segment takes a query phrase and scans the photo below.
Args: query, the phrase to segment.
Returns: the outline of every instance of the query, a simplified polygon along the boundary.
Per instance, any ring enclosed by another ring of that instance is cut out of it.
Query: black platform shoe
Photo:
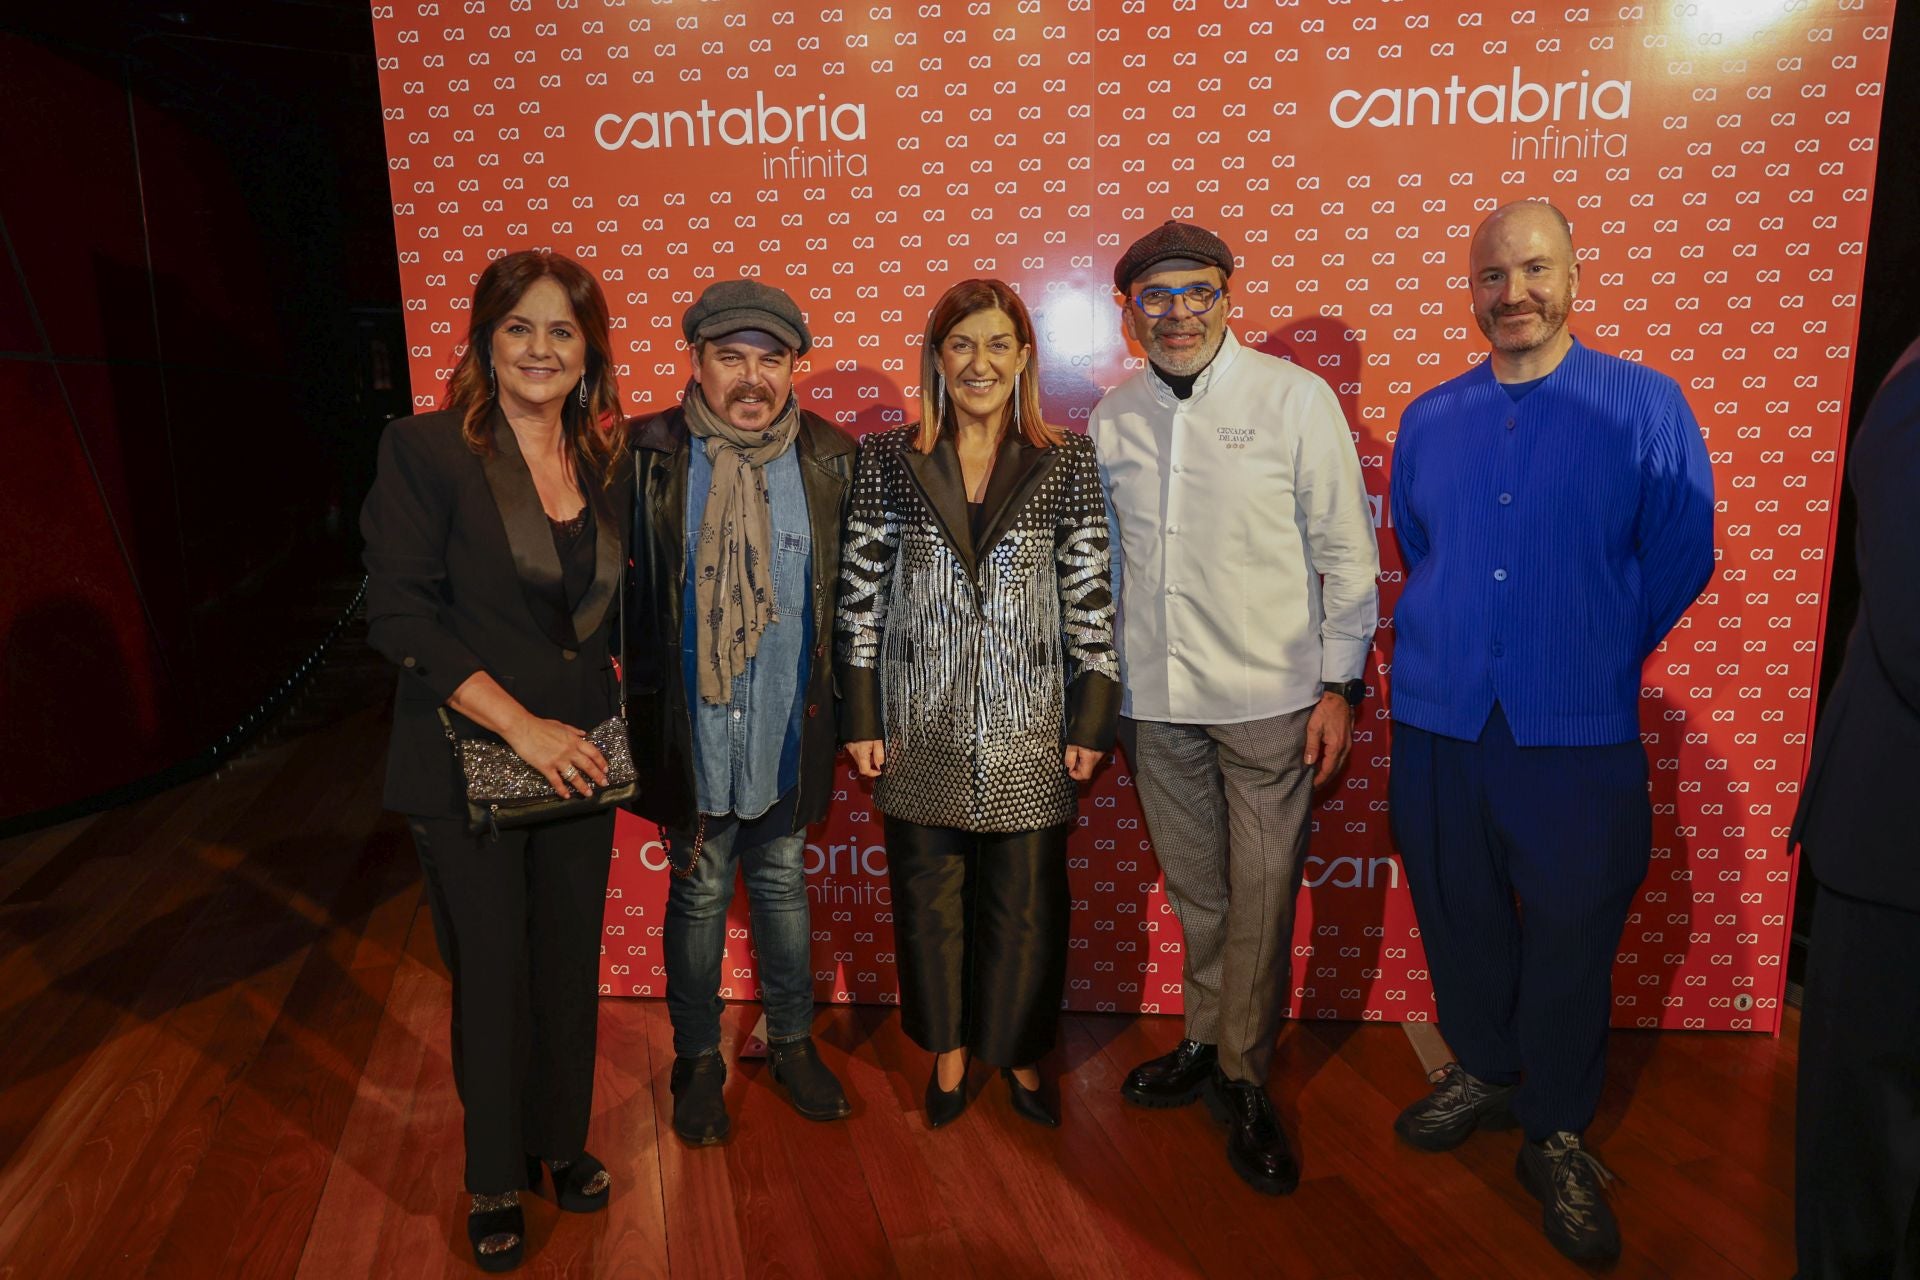
[[[1399,1115],[1392,1126],[1401,1139],[1416,1148],[1436,1152],[1449,1150],[1463,1143],[1476,1129],[1511,1129],[1518,1124],[1510,1106],[1518,1086],[1484,1082],[1468,1073],[1455,1062],[1447,1062],[1428,1077],[1433,1087],[1428,1096],[1409,1105]]]
[[[1247,1184],[1266,1195],[1285,1195],[1295,1190],[1301,1176],[1267,1092],[1263,1085],[1228,1080],[1217,1071],[1208,1088],[1209,1109],[1228,1126],[1227,1153],[1230,1166]]]
[[[1577,1262],[1603,1262],[1617,1258],[1622,1250],[1617,1222],[1604,1197],[1604,1187],[1616,1177],[1585,1148],[1579,1135],[1562,1130],[1541,1143],[1523,1142],[1516,1161],[1516,1173],[1523,1187],[1542,1204],[1542,1229],[1551,1243],[1565,1256]]]
[[[467,1231],[476,1264],[482,1271],[495,1273],[516,1270],[523,1261],[526,1230],[523,1211],[519,1203],[519,1193],[515,1191],[495,1196],[475,1196],[468,1218]]]
[[[1121,1091],[1128,1101],[1148,1108],[1167,1108],[1187,1105],[1200,1096],[1213,1072],[1217,1059],[1216,1046],[1183,1039],[1173,1051],[1140,1064],[1128,1074]]]
[[[1051,1128],[1058,1128],[1060,1123],[1056,1110],[1050,1107],[1040,1091],[1026,1088],[1017,1078],[1011,1068],[1003,1068],[1001,1073],[1008,1085],[1010,1102],[1015,1113],[1032,1123]]]
[[[570,1161],[550,1162],[554,1179],[556,1205],[564,1211],[576,1213],[590,1213],[606,1208],[610,1194],[610,1175],[602,1163],[590,1154],[585,1153]],[[543,1163],[538,1157],[528,1156],[527,1163],[529,1188],[537,1191],[541,1187]]]

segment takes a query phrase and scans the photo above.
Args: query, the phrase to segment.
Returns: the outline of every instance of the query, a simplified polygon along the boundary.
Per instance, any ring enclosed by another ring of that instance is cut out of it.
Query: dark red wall
[[[256,6],[245,21],[129,17],[124,7],[78,5],[29,28],[0,29],[0,82],[8,87],[0,127],[0,225],[6,252],[0,263],[0,495],[0,822],[107,791],[205,754],[295,668],[330,627],[318,586],[357,574],[355,512],[380,424],[406,407],[407,388],[375,386],[376,347],[387,345],[385,368],[405,377],[377,95],[366,6]]]

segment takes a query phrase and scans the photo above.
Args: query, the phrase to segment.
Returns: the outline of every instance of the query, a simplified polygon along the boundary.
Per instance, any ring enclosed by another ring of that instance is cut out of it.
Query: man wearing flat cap
[[[812,1044],[811,925],[803,870],[805,829],[828,811],[836,749],[830,612],[856,444],[843,431],[798,406],[792,388],[795,363],[812,345],[805,317],[784,291],[738,279],[710,286],[683,317],[694,370],[680,406],[630,423],[636,486],[627,646],[630,732],[639,785],[635,811],[661,825],[672,871],[662,941],[676,1057],[671,1076],[674,1132],[691,1145],[711,1145],[727,1138],[719,995],[727,913],[739,867],[747,890],[773,1077],[805,1118],[832,1121],[850,1113],[844,1091]]]
[[[1184,1106],[1202,1095],[1228,1123],[1228,1162],[1249,1185],[1274,1195],[1292,1191],[1300,1175],[1264,1087],[1287,994],[1295,899],[1315,788],[1344,766],[1377,614],[1377,551],[1356,449],[1334,393],[1318,376],[1240,344],[1228,329],[1233,255],[1217,234],[1171,220],[1129,247],[1114,273],[1127,331],[1144,350],[1149,366],[1105,395],[1090,424],[1111,509],[1123,696],[1121,732],[1154,848],[1184,932],[1185,1036],[1173,1052],[1137,1066],[1122,1087],[1128,1100],[1146,1107]]]

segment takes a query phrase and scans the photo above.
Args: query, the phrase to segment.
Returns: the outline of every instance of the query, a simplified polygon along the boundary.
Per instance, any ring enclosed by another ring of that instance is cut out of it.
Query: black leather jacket
[[[691,717],[682,662],[689,437],[683,408],[676,408],[629,423],[635,482],[627,620],[630,630],[627,713],[639,793],[630,808],[644,818],[684,831],[697,817]],[[800,753],[795,831],[825,817],[833,791],[837,686],[832,638],[835,583],[856,451],[854,439],[818,415],[803,411],[795,441],[811,526],[813,636]]]

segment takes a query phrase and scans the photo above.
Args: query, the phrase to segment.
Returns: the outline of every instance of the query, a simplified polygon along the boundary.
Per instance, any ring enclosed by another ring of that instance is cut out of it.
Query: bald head
[[[1477,228],[1473,238],[1473,249],[1477,249],[1483,238],[1496,234],[1535,230],[1556,237],[1564,248],[1569,262],[1574,254],[1570,223],[1558,208],[1544,201],[1524,200],[1508,203],[1495,210]]]

